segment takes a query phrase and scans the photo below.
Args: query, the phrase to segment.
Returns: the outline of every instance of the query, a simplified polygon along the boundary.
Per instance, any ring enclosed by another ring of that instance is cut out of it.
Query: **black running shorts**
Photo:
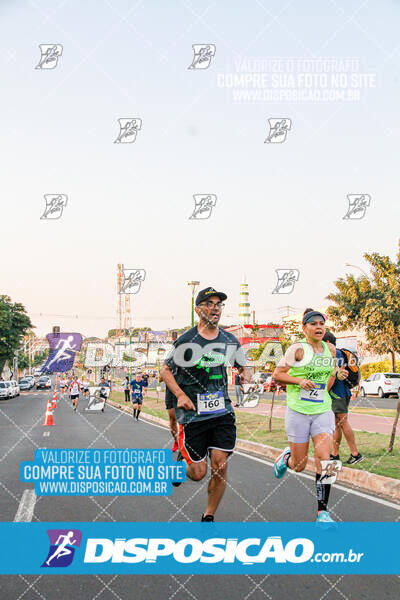
[[[77,398],[79,398],[79,394],[73,394],[69,397],[73,400]]]
[[[178,441],[180,450],[185,460],[190,464],[200,462],[206,458],[207,452],[211,449],[218,449],[231,454],[234,450],[236,442],[236,432],[235,417],[234,413],[229,413],[221,416],[205,420],[193,421],[189,423],[179,426]]]
[[[143,397],[133,395],[132,398],[132,404],[136,404],[141,405],[143,404]]]
[[[165,406],[167,410],[174,408],[174,406],[173,401],[175,397],[172,393],[168,388],[166,388],[165,399]]]

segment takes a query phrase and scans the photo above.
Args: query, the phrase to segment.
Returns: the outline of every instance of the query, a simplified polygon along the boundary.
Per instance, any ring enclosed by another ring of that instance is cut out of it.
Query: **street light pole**
[[[187,282],[187,284],[191,288],[192,292],[191,297],[191,326],[194,327],[194,296],[196,288],[200,283],[199,281],[191,281]]]
[[[360,267],[359,266],[348,263],[345,263],[345,266],[349,266],[360,270],[364,275],[367,279],[370,279],[364,270]]]

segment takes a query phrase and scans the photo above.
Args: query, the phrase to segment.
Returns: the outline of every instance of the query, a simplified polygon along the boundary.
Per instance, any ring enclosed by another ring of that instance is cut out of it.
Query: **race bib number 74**
[[[315,388],[308,390],[301,389],[301,400],[318,403],[323,403],[324,399],[324,395],[326,384],[320,383],[315,383]]]
[[[223,392],[221,391],[209,393],[197,394],[197,413],[200,415],[208,415],[223,412],[225,411],[225,402]]]

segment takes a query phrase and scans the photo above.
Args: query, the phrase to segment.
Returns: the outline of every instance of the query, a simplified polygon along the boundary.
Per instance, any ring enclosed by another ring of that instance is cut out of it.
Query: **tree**
[[[395,353],[400,351],[400,243],[396,261],[392,261],[388,256],[382,256],[377,253],[365,253],[364,258],[370,263],[371,275],[370,279],[365,276],[357,277],[347,274],[346,279],[340,278],[335,282],[337,292],[327,296],[335,305],[328,308],[328,315],[339,331],[356,328],[363,328],[367,339],[367,349],[380,354],[388,353],[390,355],[392,372],[396,370]],[[388,452],[393,450],[397,422],[400,414],[400,398],[399,400]]]
[[[6,360],[11,364],[16,351],[20,348],[23,337],[32,326],[30,319],[26,312],[25,307],[20,303],[13,303],[10,297],[6,295],[0,295],[0,372],[2,371]]]

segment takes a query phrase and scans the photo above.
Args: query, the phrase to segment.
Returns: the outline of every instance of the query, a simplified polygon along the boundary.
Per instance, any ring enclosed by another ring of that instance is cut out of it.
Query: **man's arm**
[[[188,396],[182,390],[177,383],[171,369],[167,363],[163,363],[163,364],[160,370],[160,381],[164,381],[166,385],[171,392],[177,399],[178,403],[177,404],[178,408],[181,408],[185,410],[195,410],[195,406]]]

